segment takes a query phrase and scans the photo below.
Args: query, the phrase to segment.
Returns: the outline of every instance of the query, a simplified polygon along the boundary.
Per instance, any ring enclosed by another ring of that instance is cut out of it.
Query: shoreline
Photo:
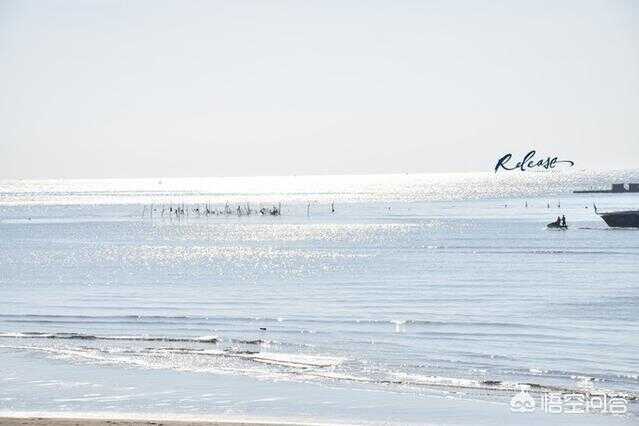
[[[12,416],[8,415],[0,416],[0,426],[77,426],[81,425],[94,426],[318,426],[322,423],[289,422],[285,421],[242,419],[211,419],[195,418],[189,419],[187,415],[183,418],[163,418],[129,416],[125,415],[121,417],[99,416],[94,417],[78,414],[69,417],[46,414],[42,416],[36,415]]]
[[[266,426],[303,425],[294,423],[270,423],[211,421],[188,421],[168,420],[170,421],[109,419],[66,418],[36,418],[0,418],[0,425],[5,426],[40,426],[44,425],[51,426],[77,426],[81,425],[94,426]]]
[[[81,425],[94,426],[263,426],[298,425],[294,423],[266,423],[244,422],[210,421],[168,420],[136,420],[114,419],[71,418],[46,418],[42,417],[14,418],[6,417],[0,419],[0,426],[77,426]]]

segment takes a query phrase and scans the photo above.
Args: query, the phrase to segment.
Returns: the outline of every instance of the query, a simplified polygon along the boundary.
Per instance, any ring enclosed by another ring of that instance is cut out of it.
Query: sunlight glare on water
[[[605,208],[639,208],[636,194],[573,194],[572,189],[607,188],[611,182],[639,182],[639,171],[607,172],[337,176],[179,179],[0,181],[0,356],[11,369],[33,364],[40,374],[67,374],[59,380],[72,381],[74,372],[63,365],[76,365],[90,383],[99,382],[106,367],[141,376],[147,370],[162,371],[161,376],[177,380],[173,373],[220,376],[264,380],[283,392],[291,382],[333,386],[352,398],[358,386],[381,392],[454,394],[462,400],[504,403],[518,389],[596,390],[612,395],[639,396],[639,381],[634,360],[638,359],[639,249],[636,230],[610,230],[592,210],[593,203]],[[96,410],[95,402],[75,397],[72,390],[65,390],[74,403],[39,399],[28,383],[18,382],[0,391],[0,398],[14,398],[19,391],[34,395],[15,410],[34,404],[52,410]],[[549,232],[544,225],[564,213],[571,227],[565,232]],[[206,402],[187,404],[171,400],[173,410],[210,410]],[[258,209],[282,204],[282,216],[258,215]],[[155,398],[140,396],[135,402],[156,411]],[[129,410],[129,397],[110,404],[114,411]],[[204,217],[194,209],[212,206],[218,214]],[[178,205],[189,212],[181,217],[169,212]],[[252,215],[235,215],[236,206],[254,211]],[[347,416],[349,407],[337,405],[335,413]],[[186,389],[184,398],[195,398],[198,391]],[[121,392],[113,384],[108,392]]]

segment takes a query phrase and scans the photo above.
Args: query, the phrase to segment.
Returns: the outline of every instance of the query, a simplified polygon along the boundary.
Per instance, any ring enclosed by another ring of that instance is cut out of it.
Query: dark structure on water
[[[634,211],[620,211],[616,212],[596,213],[611,227],[639,227],[639,210]]]
[[[627,187],[625,183],[613,183],[610,190],[574,190],[573,193],[639,193],[639,183],[629,183]]]
[[[639,228],[639,210],[618,211],[604,212],[598,212],[595,205],[595,212],[611,227],[635,227]],[[572,193],[588,194],[593,193],[609,193],[613,194],[634,193],[639,194],[639,183],[631,183],[627,184],[621,183],[613,183],[610,190],[576,190]]]

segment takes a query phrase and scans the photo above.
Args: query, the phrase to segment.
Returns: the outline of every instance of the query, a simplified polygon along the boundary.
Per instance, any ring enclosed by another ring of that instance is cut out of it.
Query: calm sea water
[[[454,419],[456,409],[488,413],[510,416],[508,402],[522,388],[539,397],[544,392],[598,392],[631,398],[639,397],[639,230],[611,230],[592,210],[593,201],[600,209],[639,208],[639,194],[571,194],[573,189],[609,187],[609,183],[639,181],[639,170],[614,172],[400,175],[185,179],[0,181],[0,411],[171,413],[253,415],[318,420],[415,422]],[[199,215],[192,209],[206,205],[222,211],[228,202],[230,209],[282,206],[282,216]],[[565,213],[570,230],[550,232],[544,225]],[[167,208],[183,204],[190,214],[176,217]],[[552,421],[583,422],[583,418],[555,415]],[[595,416],[589,420],[605,424],[620,417]],[[636,403],[631,401],[627,422],[636,421]],[[434,399],[441,413],[429,410]]]

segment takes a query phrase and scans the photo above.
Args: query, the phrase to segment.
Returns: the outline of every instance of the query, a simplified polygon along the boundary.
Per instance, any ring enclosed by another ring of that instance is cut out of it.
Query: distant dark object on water
[[[573,193],[639,193],[639,183],[629,183],[626,188],[626,184],[622,183],[616,183],[611,185],[611,189],[605,190],[574,190]]]
[[[567,230],[568,228],[566,222],[565,216],[561,216],[563,217],[557,217],[557,220],[551,223],[547,224],[547,227],[553,229],[558,229]]]
[[[568,226],[559,224],[557,222],[554,222],[547,224],[547,228],[554,229],[558,229],[567,230],[568,228]]]

